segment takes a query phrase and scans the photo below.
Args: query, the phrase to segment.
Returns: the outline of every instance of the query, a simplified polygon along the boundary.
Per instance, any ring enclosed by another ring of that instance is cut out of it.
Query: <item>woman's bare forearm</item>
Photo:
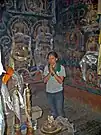
[[[44,83],[47,83],[51,75],[51,73],[49,73],[45,76],[44,77]]]
[[[58,83],[62,84],[63,82],[64,77],[62,77],[58,76],[55,72],[54,75],[54,76]]]

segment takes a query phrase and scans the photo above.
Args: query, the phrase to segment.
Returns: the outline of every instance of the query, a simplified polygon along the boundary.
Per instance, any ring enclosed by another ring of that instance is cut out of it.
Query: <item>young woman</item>
[[[56,52],[52,51],[51,53],[50,51],[47,57],[48,61],[48,65],[45,66],[44,73],[44,82],[46,85],[46,92],[47,96],[51,111],[52,114],[51,115],[55,118],[59,116],[63,116],[64,118],[64,98],[63,87],[64,77],[66,76],[65,69],[59,62],[58,55]]]

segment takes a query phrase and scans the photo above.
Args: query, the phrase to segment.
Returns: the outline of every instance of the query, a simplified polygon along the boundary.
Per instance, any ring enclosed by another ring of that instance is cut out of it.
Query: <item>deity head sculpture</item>
[[[14,67],[12,68],[17,67],[19,68],[20,67],[26,67],[30,66],[31,63],[30,63],[32,59],[31,46],[31,38],[28,36],[21,33],[16,33],[12,40],[11,56],[11,57],[13,60]]]

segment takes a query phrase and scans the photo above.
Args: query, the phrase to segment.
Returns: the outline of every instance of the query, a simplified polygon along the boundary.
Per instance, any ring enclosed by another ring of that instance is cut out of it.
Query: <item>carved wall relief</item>
[[[36,64],[34,63],[30,63],[34,61],[33,60],[31,48],[31,37],[29,37],[29,36],[22,33],[17,33],[13,36],[12,43],[11,51],[10,62],[10,66],[14,68],[16,70],[18,70],[20,68],[27,68],[31,66],[31,64]]]
[[[3,47],[4,56],[6,60],[7,65],[8,67],[8,60],[10,53],[10,52],[12,49],[12,42],[15,43],[15,48],[13,51],[14,55],[12,54],[13,60],[14,58],[16,64],[14,65],[20,66],[20,65],[24,66],[26,65],[24,61],[23,63],[21,60],[21,64],[17,64],[19,63],[16,56],[17,55],[21,54],[21,57],[27,57],[25,56],[29,54],[28,53],[26,50],[26,44],[22,41],[18,43],[15,40],[15,38],[13,42],[12,37],[16,38],[15,37],[15,35],[21,33],[26,36],[27,35],[31,38],[31,42],[32,46],[31,47],[33,55],[33,57],[36,56],[36,61],[39,60],[41,64],[44,64],[46,55],[49,51],[53,49],[53,36],[54,30],[52,25],[51,27],[52,22],[52,16],[53,10],[55,13],[55,5],[53,9],[54,1],[52,0],[49,1],[45,0],[4,0],[4,11],[3,9],[1,10],[0,8],[0,43]],[[48,19],[51,20],[50,22],[47,21]],[[50,6],[50,10],[48,9]],[[20,60],[22,59],[24,58],[20,58]],[[39,58],[37,57],[38,55],[39,57]],[[35,47],[35,51],[34,49]]]
[[[30,34],[29,33],[29,28],[28,23],[24,18],[18,17],[14,17],[16,18],[12,18],[9,23],[8,26],[9,27],[8,32],[10,35],[11,36],[15,35],[14,34],[19,32],[20,33],[24,33],[26,35]]]
[[[41,62],[35,62],[40,65],[40,64],[44,64],[46,55],[49,51],[53,49],[53,35],[52,31],[53,33],[53,28],[49,25],[48,20],[41,20],[37,22],[36,23],[33,27],[33,36],[35,40],[35,53],[36,57],[39,57],[39,61]]]
[[[19,5],[17,5],[18,8],[20,4],[20,7],[25,7],[21,9],[24,11],[25,11],[25,10],[29,12],[33,12],[42,13],[46,12],[47,8],[47,0],[24,0],[22,1],[19,2]]]
[[[27,9],[26,8],[25,0],[14,0],[15,2],[15,6],[16,4],[15,8],[20,11],[24,11],[23,12]]]
[[[14,0],[5,0],[7,10],[8,9],[9,9],[13,7],[15,5],[13,1],[16,1]]]
[[[8,10],[14,10],[19,11],[17,10],[21,11],[25,11],[26,9],[25,0],[5,0],[6,6]]]
[[[44,15],[44,14],[48,14],[47,15],[54,13],[51,11],[55,10],[54,11],[56,10],[53,8],[54,3],[53,5],[54,1],[50,0],[51,1],[43,0],[5,0],[5,4],[8,11],[9,9],[9,11],[14,13],[15,12],[22,12],[25,13],[25,12],[29,13],[27,12],[32,13],[40,13]]]
[[[44,11],[44,2],[41,0],[25,0],[26,2],[27,11],[36,12],[40,12]]]

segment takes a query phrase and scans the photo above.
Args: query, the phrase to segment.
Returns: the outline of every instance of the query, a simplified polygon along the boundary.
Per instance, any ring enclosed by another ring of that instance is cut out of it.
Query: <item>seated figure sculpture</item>
[[[48,25],[48,21],[47,20],[43,20],[41,27],[40,25],[37,31],[37,35],[35,40],[36,42],[36,48],[35,49],[37,50],[40,43],[42,44],[43,43],[48,43],[51,47],[52,43],[52,41],[51,43],[53,36],[52,38],[52,33],[51,35],[50,30]],[[53,47],[53,46],[52,45],[52,47]]]

